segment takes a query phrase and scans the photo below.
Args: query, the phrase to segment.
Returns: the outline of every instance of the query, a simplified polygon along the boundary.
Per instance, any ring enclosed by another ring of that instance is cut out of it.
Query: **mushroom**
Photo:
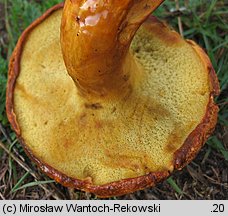
[[[195,42],[183,39],[179,34],[150,14],[161,4],[164,0],[125,0],[121,1],[107,0],[66,0],[64,4],[59,4],[51,8],[24,31],[17,44],[10,61],[6,103],[8,118],[26,152],[42,171],[62,185],[93,193],[101,197],[117,196],[153,186],[168,177],[173,171],[181,169],[193,159],[214,129],[217,119],[218,106],[214,102],[214,97],[219,94],[219,83],[209,58]]]

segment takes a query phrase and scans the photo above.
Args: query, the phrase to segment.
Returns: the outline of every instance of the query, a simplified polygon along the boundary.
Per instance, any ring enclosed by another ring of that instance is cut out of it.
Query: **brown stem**
[[[164,0],[89,0],[66,0],[63,13],[61,29],[61,43],[64,60],[69,74],[73,79],[80,90],[84,93],[102,96],[106,96],[112,92],[122,92],[129,88],[131,84],[131,70],[134,65],[134,60],[129,53],[129,47],[135,33],[147,16],[159,6]]]

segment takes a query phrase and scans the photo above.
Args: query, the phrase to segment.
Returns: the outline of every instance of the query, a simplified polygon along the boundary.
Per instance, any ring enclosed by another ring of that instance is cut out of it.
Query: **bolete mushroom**
[[[9,120],[18,137],[27,153],[46,174],[63,185],[94,193],[101,197],[106,197],[124,194],[152,186],[168,177],[174,170],[181,169],[194,158],[215,127],[218,109],[214,102],[214,97],[219,94],[219,85],[215,72],[209,59],[203,50],[193,41],[185,40],[176,32],[150,14],[164,0],[66,0],[64,5],[60,3],[49,10],[26,29],[20,38],[14,51],[10,62],[7,95],[7,112]]]

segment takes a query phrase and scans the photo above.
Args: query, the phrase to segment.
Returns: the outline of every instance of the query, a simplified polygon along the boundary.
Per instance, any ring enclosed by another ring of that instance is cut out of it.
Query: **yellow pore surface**
[[[54,13],[31,32],[24,47],[20,63],[21,71],[16,83],[14,95],[14,107],[21,133],[28,147],[38,159],[70,177],[81,179],[90,179],[95,186],[123,179],[137,177],[151,172],[173,170],[173,153],[182,146],[185,140],[201,121],[204,116],[209,99],[209,82],[208,73],[201,60],[190,45],[180,38],[178,34],[164,27],[162,31],[159,23],[150,26],[150,30],[141,27],[134,39],[131,48],[132,54],[136,60],[135,71],[141,71],[140,78],[133,87],[131,94],[124,98],[111,101],[100,99],[93,99],[87,100],[78,95],[78,91],[73,81],[66,71],[61,52],[59,35],[62,9]]]

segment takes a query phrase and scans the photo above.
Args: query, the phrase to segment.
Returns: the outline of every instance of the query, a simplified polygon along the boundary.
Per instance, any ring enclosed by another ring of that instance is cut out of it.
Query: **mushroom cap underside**
[[[177,33],[152,16],[143,24],[136,34],[132,43],[129,55],[136,60],[131,67],[132,72],[137,75],[129,95],[114,100],[101,98],[85,98],[80,95],[74,82],[68,74],[62,56],[60,42],[60,26],[62,11],[62,3],[52,8],[30,26],[22,35],[19,41],[11,59],[7,92],[7,114],[12,126],[30,157],[37,163],[42,170],[57,181],[65,185],[92,192],[102,196],[120,195],[150,186],[165,178],[175,169],[179,169],[192,160],[212,131],[216,123],[218,109],[214,102],[213,97],[219,93],[218,81],[207,55],[193,41],[186,41]]]

